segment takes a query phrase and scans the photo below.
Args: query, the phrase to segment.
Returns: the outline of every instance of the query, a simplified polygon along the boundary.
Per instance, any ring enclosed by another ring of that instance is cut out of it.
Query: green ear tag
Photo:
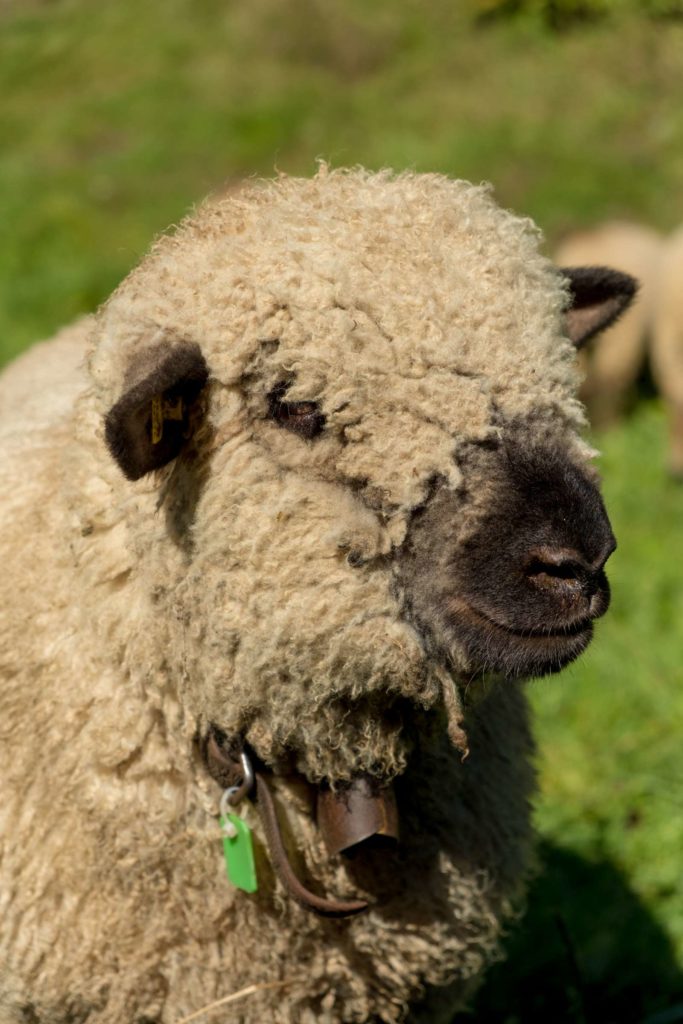
[[[226,816],[220,818],[220,823],[224,833],[223,838],[223,847],[227,873],[228,878],[233,885],[246,892],[251,893],[257,891],[257,883],[251,830],[244,820],[237,815],[229,812]]]

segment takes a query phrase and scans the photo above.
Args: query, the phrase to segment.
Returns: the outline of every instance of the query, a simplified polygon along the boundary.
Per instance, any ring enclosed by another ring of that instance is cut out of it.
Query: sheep
[[[639,281],[638,299],[613,329],[601,336],[582,353],[582,365],[585,375],[580,394],[587,407],[590,421],[598,429],[606,429],[616,424],[623,415],[630,393],[644,364],[656,310],[659,270],[664,239],[660,233],[646,225],[624,221],[608,221],[587,229],[571,233],[563,239],[555,251],[554,258],[559,265],[570,266],[605,264],[629,273]]]
[[[681,296],[681,284],[683,280],[683,226],[667,238],[663,248],[651,345],[651,366],[653,378],[667,410],[669,421],[668,468],[673,479],[683,481],[683,300]]]
[[[559,272],[540,252],[537,228],[497,206],[488,188],[433,175],[322,168],[312,179],[280,177],[200,208],[172,234],[163,236],[96,314],[26,355],[0,379],[3,605],[0,639],[3,798],[0,804],[0,1022],[177,1024],[187,1020],[262,1022],[446,1021],[472,994],[521,900],[532,864],[533,747],[523,680],[558,671],[582,652],[610,599],[604,564],[615,543],[581,431],[586,422],[575,392],[574,349],[619,314],[632,298],[634,281],[608,269]],[[231,844],[236,838],[245,862],[239,879]]]

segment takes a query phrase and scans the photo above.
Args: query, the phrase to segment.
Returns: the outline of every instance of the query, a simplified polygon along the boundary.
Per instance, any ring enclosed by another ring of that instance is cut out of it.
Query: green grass
[[[153,235],[175,221],[201,196],[237,176],[281,170],[309,174],[318,155],[336,163],[438,170],[475,180],[492,179],[503,203],[533,216],[552,234],[573,223],[613,214],[641,215],[666,228],[683,219],[683,24],[626,17],[617,25],[608,20],[562,36],[547,35],[531,22],[475,30],[453,2],[408,0],[250,0],[166,0],[162,3],[10,0],[0,10],[0,360],[100,301],[137,260]]]
[[[536,218],[552,237],[571,225],[616,215],[639,217],[666,229],[683,221],[683,23],[642,20],[630,13],[553,36],[532,19],[474,29],[456,3],[418,0],[231,0],[175,0],[146,4],[123,0],[8,0],[0,15],[0,362],[102,300],[146,249],[152,236],[179,219],[200,196],[246,174],[311,173],[319,155],[339,164],[410,167],[494,182],[500,202]],[[663,475],[663,412],[654,404],[643,406],[623,428],[601,440],[606,497],[620,545],[611,563],[614,603],[586,657],[560,677],[531,684],[537,719],[541,792],[536,812],[545,869],[534,888],[525,925],[511,936],[509,961],[494,971],[478,1003],[477,1020],[514,1024],[636,1022],[683,1001],[683,895],[680,890],[683,810],[681,623],[683,619],[683,492]]]
[[[680,662],[683,612],[683,488],[667,479],[664,470],[664,422],[661,408],[654,402],[642,404],[621,429],[599,438],[605,498],[619,545],[608,566],[613,595],[610,611],[597,627],[595,640],[585,656],[561,675],[530,683],[539,747],[540,794],[535,819],[543,840],[541,859],[545,869],[531,894],[530,912],[510,941],[510,959],[494,971],[480,999],[476,1019],[498,1024],[537,1022],[584,1024],[642,1022],[656,1012],[680,1003],[680,1014],[671,1019],[683,1022],[683,890],[681,886],[681,852],[683,848],[683,669]]]

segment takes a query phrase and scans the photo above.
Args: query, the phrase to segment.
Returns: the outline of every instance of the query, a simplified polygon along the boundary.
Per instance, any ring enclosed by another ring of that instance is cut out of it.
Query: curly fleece
[[[448,988],[444,1020],[465,997],[496,950],[501,927],[520,893],[529,864],[530,740],[522,689],[496,685],[476,703],[464,699],[465,662],[455,650],[450,671],[435,662],[401,614],[391,558],[436,477],[470,494],[472,511],[486,503],[487,480],[463,480],[458,453],[522,420],[585,459],[572,347],[563,335],[564,284],[539,251],[536,227],[498,208],[487,188],[431,175],[328,171],[308,180],[281,178],[207,204],[157,243],[96,316],[24,357],[0,379],[0,459],[4,484],[0,545],[3,615],[0,636],[3,801],[0,805],[0,1021],[168,1023],[245,986],[287,980],[287,988],[259,990],[211,1017],[228,1022],[396,1022],[434,986]],[[323,891],[382,897],[367,915],[342,922],[314,919],[283,895],[259,846],[261,888],[253,897],[231,890],[224,877],[216,817],[219,793],[203,767],[196,740],[211,722],[246,739],[275,770],[279,804],[301,872]],[[103,445],[103,418],[154,356],[179,342],[199,344],[211,375],[192,437],[175,463],[134,483],[127,482]],[[354,863],[328,857],[312,820],[310,782],[345,780],[360,771],[397,780],[404,842],[388,861]],[[312,443],[279,428],[269,415],[268,396],[278,384],[288,384],[287,399],[318,402],[327,422]],[[452,736],[464,724],[471,754],[464,762],[447,738],[448,719]]]

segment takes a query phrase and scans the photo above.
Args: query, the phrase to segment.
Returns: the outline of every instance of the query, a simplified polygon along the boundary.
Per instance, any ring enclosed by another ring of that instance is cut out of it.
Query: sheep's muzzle
[[[397,561],[397,577],[403,597],[406,617],[415,625],[431,649],[440,648],[445,657],[473,673],[492,671],[514,679],[556,672],[582,653],[592,637],[594,621],[606,612],[611,594],[603,566],[617,545],[594,478],[563,447],[517,437],[513,435],[496,448],[473,448],[463,459],[465,485],[458,492],[439,483],[428,501],[415,513]],[[478,490],[488,496],[477,505],[473,498]]]

